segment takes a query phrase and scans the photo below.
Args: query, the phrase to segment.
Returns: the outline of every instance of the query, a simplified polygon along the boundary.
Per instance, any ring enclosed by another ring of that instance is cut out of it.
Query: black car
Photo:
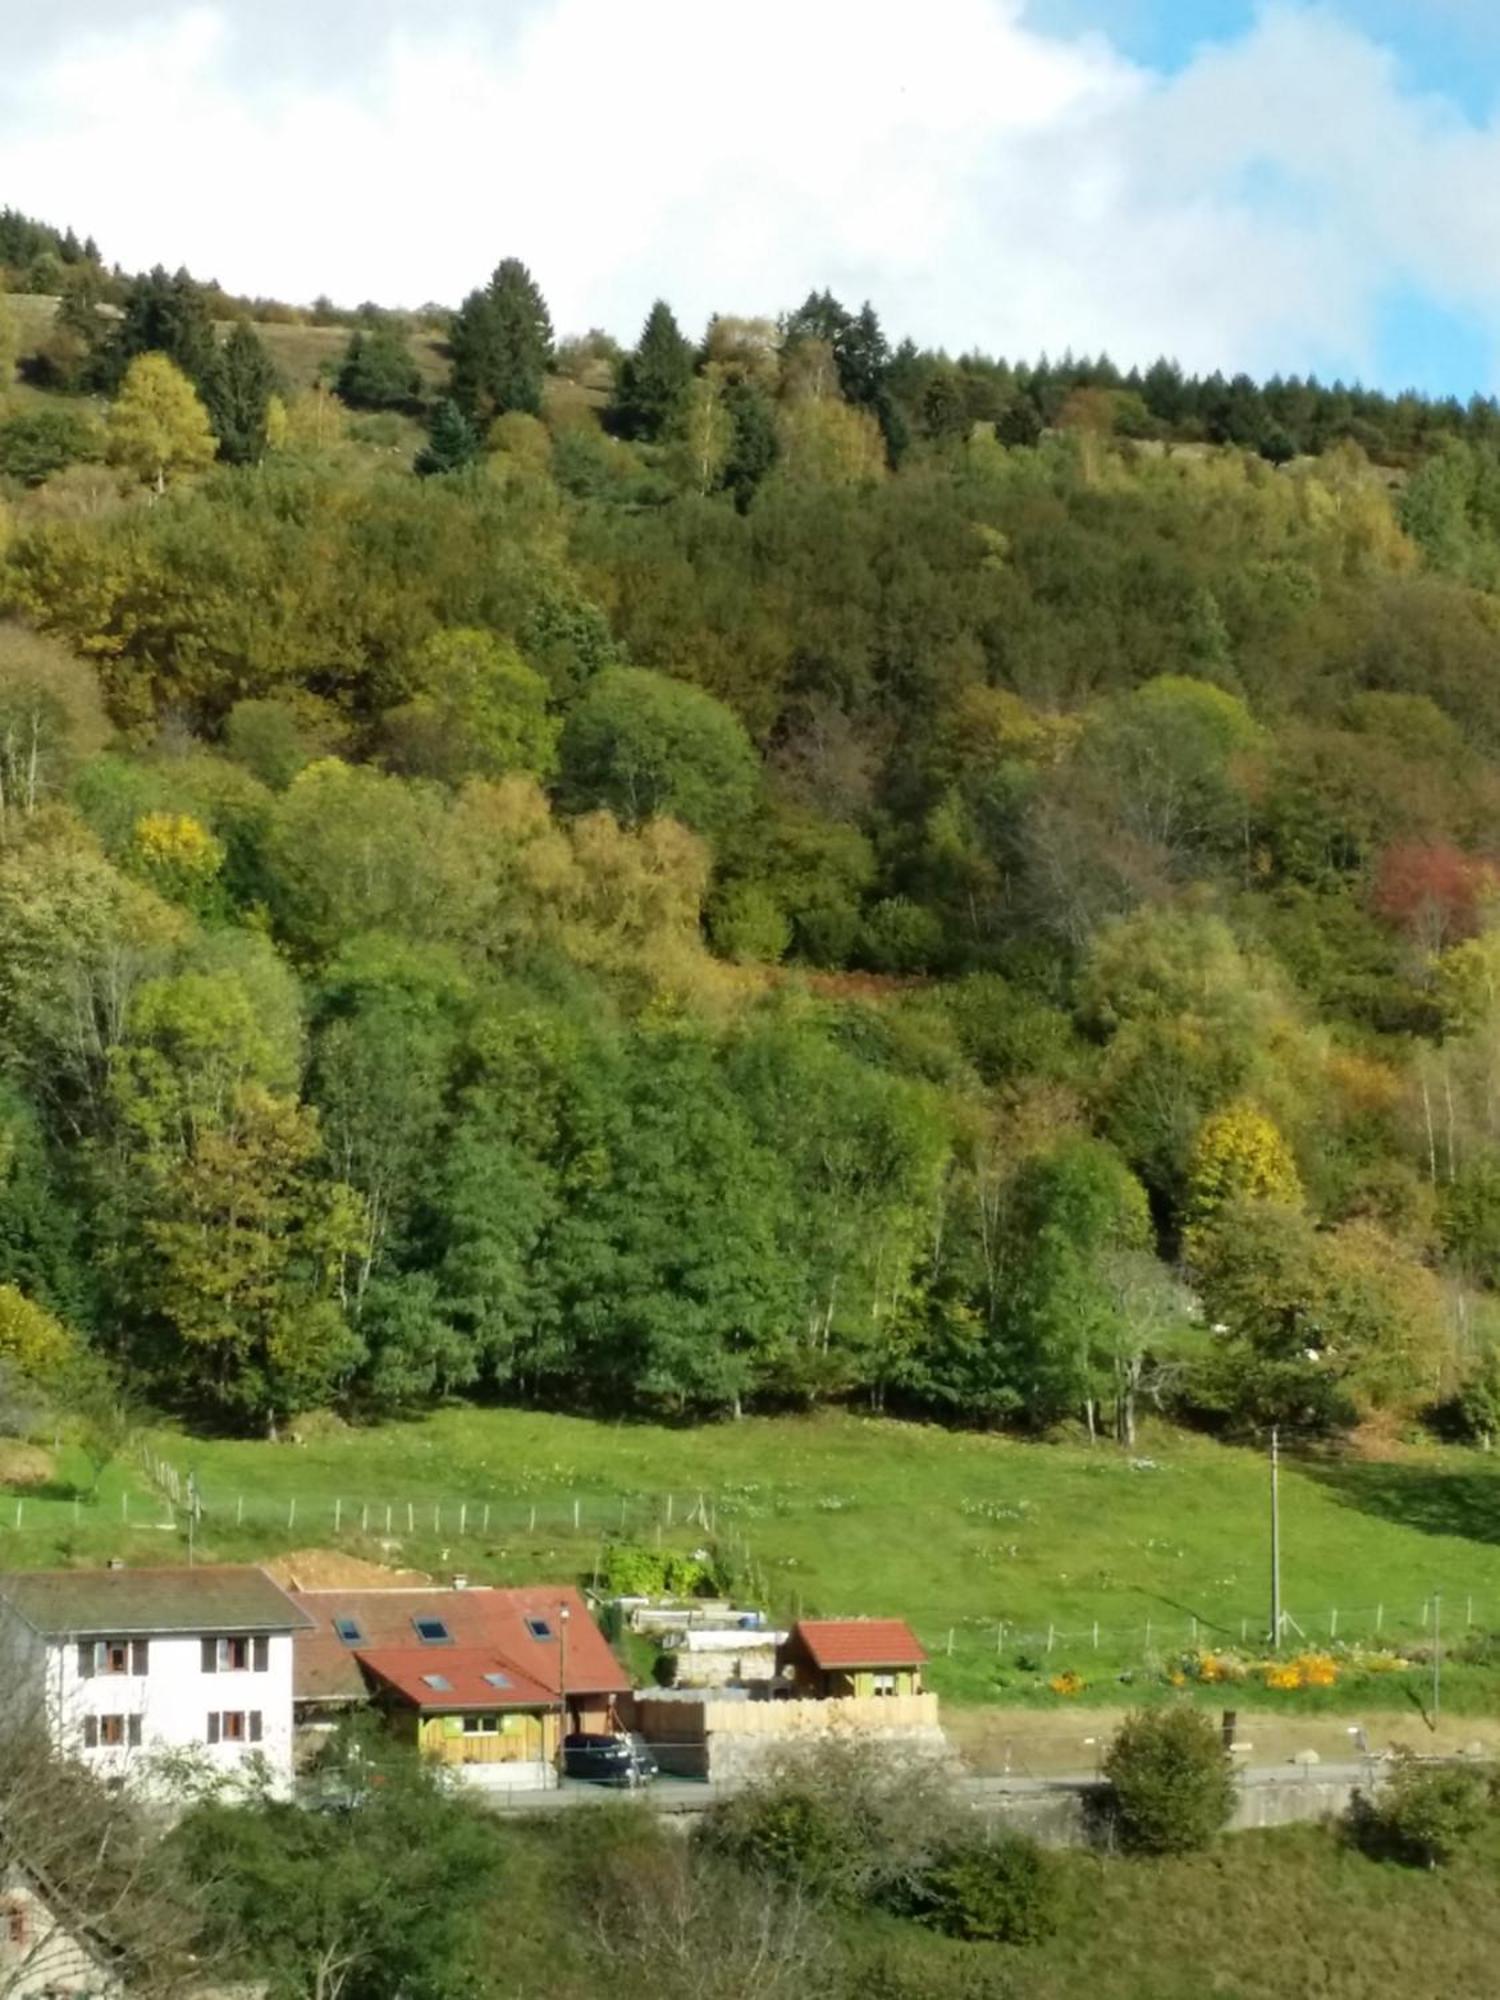
[[[650,1782],[658,1775],[656,1762],[640,1737],[594,1733],[572,1733],[563,1739],[563,1773],[566,1777],[601,1784],[631,1787]]]

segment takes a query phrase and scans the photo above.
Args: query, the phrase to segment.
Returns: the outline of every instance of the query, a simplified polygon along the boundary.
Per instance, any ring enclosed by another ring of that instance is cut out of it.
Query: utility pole
[[[1432,1705],[1434,1732],[1437,1728],[1440,1716],[1441,1682],[1441,1594],[1435,1592],[1433,1598],[1433,1630],[1434,1634],[1433,1653]]]
[[[1273,1649],[1280,1646],[1283,1622],[1281,1603],[1279,1497],[1279,1427],[1273,1423],[1271,1430],[1270,1455],[1271,1555],[1271,1623],[1270,1636]]]

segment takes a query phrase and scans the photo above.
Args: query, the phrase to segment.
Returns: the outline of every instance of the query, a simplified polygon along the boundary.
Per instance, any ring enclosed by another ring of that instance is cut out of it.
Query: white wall
[[[264,1759],[278,1790],[289,1790],[292,1773],[292,1638],[289,1632],[269,1635],[266,1670],[203,1672],[201,1636],[150,1637],[146,1673],[79,1675],[77,1640],[26,1644],[33,1636],[0,1606],[0,1649],[8,1639],[13,1666],[44,1701],[50,1732],[58,1747],[104,1777],[150,1783],[149,1765],[164,1752],[190,1752],[210,1771],[228,1777],[242,1770],[257,1754]],[[88,1749],[85,1744],[86,1717],[126,1716],[126,1744]],[[209,1713],[239,1711],[247,1716],[246,1740],[209,1744]],[[248,1737],[248,1714],[258,1710],[262,1717],[262,1741],[253,1744]],[[140,1745],[129,1745],[128,1717],[140,1716]]]
[[[0,1881],[0,1995],[5,2000],[60,2000],[60,1996],[114,1996],[123,1992],[116,1980],[95,1954],[56,1923],[48,1907],[23,1880],[13,1874]],[[14,1943],[10,1936],[11,1912],[19,1914],[23,1936]]]

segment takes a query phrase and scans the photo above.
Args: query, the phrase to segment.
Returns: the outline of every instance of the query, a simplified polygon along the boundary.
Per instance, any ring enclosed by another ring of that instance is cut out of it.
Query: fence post
[[[335,1503],[335,1511],[334,1530],[335,1534],[341,1533],[342,1501],[338,1496]]]
[[[1199,1623],[1196,1615],[1191,1617],[1191,1644],[1196,1649],[1199,1637]]]
[[[408,1534],[414,1532],[414,1505],[409,1501],[407,1504],[408,1526]]]
[[[128,1489],[122,1490],[121,1497],[121,1514],[122,1522],[128,1522],[128,1502],[129,1498]]]
[[[573,1525],[575,1533],[580,1530],[580,1524],[581,1504],[579,1498],[575,1496],[573,1502]]]
[[[669,1528],[673,1525],[674,1513],[674,1496],[670,1491],[666,1497],[666,1523]]]
[[[1335,1606],[1330,1612],[1330,1642],[1336,1641],[1337,1636],[1338,1612]]]
[[[1046,1649],[1049,1654],[1053,1651],[1055,1639],[1055,1632],[1053,1624],[1049,1622],[1047,1642],[1047,1647]]]
[[[950,1658],[954,1650],[954,1641],[955,1635],[954,1628],[949,1627],[947,1637],[946,1651]]]
[[[536,1526],[536,1505],[533,1503],[530,1509],[529,1518],[529,1532],[534,1534]]]
[[[236,1527],[242,1526],[243,1521],[243,1516],[244,1502],[243,1495],[237,1496],[236,1511]]]
[[[1096,1619],[1093,1623],[1092,1633],[1093,1649],[1097,1652],[1099,1643],[1099,1626]]]
[[[1471,1594],[1466,1597],[1466,1629],[1473,1626],[1473,1599]]]
[[[368,1502],[363,1502],[361,1508],[361,1532],[364,1533],[368,1531]]]
[[[1004,1632],[1004,1621],[1002,1620],[997,1625],[996,1651],[998,1656],[1003,1652]]]
[[[387,1536],[389,1536],[392,1528],[392,1506],[387,1502],[385,1512],[385,1531]]]
[[[435,1535],[440,1534],[441,1530],[441,1503],[435,1503],[433,1513],[433,1530]]]
[[[20,1530],[22,1526],[23,1516],[23,1501],[18,1498],[16,1504],[16,1529]]]
[[[1383,1602],[1377,1604],[1375,1629],[1377,1637],[1381,1635],[1383,1627],[1383,1619],[1384,1609]]]
[[[1423,1630],[1427,1630],[1429,1615],[1429,1600],[1424,1600],[1422,1606],[1420,1623]]]
[[[1243,1646],[1247,1642],[1248,1632],[1248,1620],[1242,1617],[1241,1624],[1241,1642]]]
[[[466,1533],[467,1502],[462,1502],[460,1506],[460,1511],[459,1534],[462,1538]]]
[[[1145,1627],[1145,1651],[1148,1656],[1151,1650],[1152,1636],[1152,1621],[1148,1615]]]
[[[296,1497],[292,1496],[289,1502],[288,1525],[289,1530],[293,1528],[295,1523],[296,1503]]]

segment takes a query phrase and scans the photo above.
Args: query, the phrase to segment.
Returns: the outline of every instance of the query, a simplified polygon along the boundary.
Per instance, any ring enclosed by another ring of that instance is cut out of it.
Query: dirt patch
[[[409,1569],[395,1568],[333,1550],[323,1549],[306,1549],[288,1553],[266,1561],[262,1566],[282,1587],[297,1590],[408,1588],[429,1585],[432,1580],[426,1573]]]
[[[52,1455],[42,1448],[15,1440],[0,1440],[0,1486],[15,1488],[30,1488],[46,1484],[54,1478],[55,1467]]]
[[[981,1775],[1054,1776],[1085,1772],[1097,1767],[1128,1711],[1123,1708],[1072,1708],[1059,1712],[1011,1708],[967,1708],[943,1704],[941,1725],[971,1771]],[[1425,1755],[1458,1754],[1482,1744],[1488,1753],[1500,1753],[1500,1718],[1457,1716],[1432,1733],[1418,1714],[1407,1710],[1363,1711],[1357,1716],[1301,1717],[1248,1709],[1238,1711],[1237,1740],[1247,1746],[1247,1760],[1259,1767],[1291,1763],[1302,1753],[1314,1751],[1321,1763],[1342,1763],[1359,1754],[1349,1730],[1362,1725],[1371,1750],[1378,1753],[1401,1746]]]

